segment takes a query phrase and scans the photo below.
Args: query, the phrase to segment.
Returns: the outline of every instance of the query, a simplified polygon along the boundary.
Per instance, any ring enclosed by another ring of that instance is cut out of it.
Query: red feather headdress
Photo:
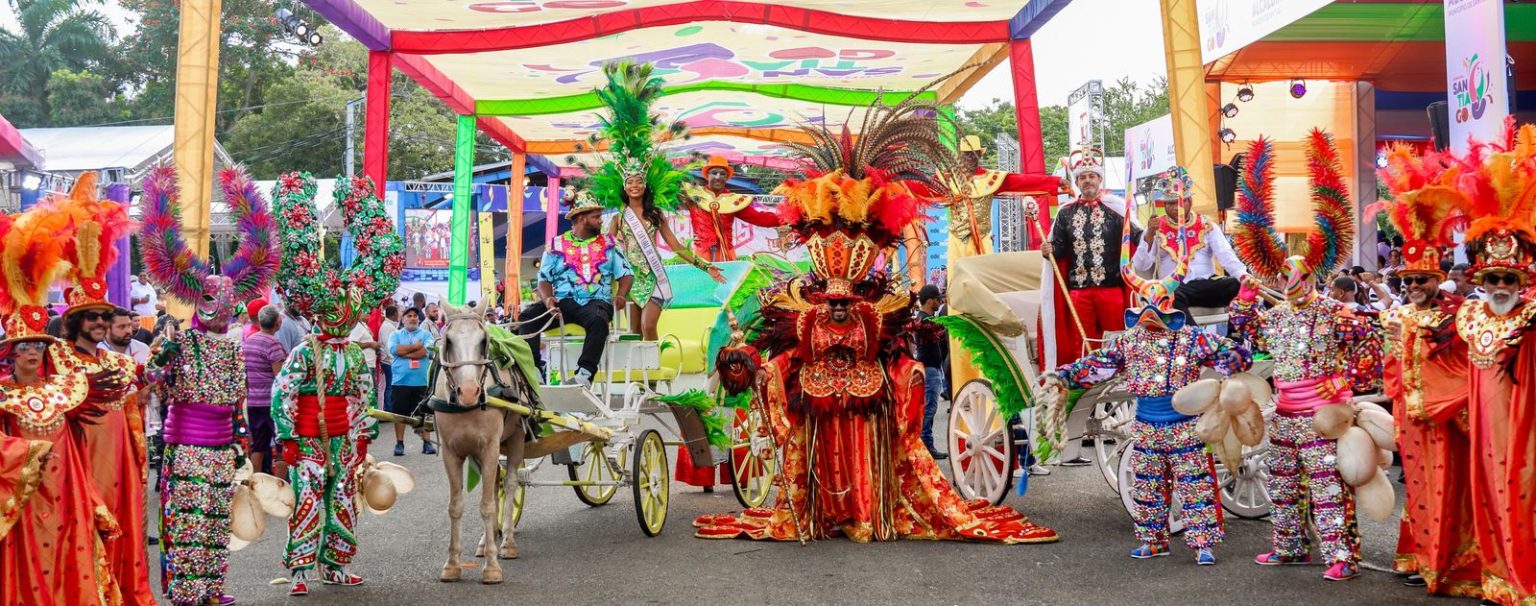
[[[1507,121],[1500,142],[1475,142],[1465,156],[1458,159],[1460,174],[1454,184],[1464,195],[1460,210],[1471,218],[1464,235],[1470,252],[1476,260],[1474,277],[1492,270],[1503,269],[1529,274],[1536,263],[1536,125],[1527,124],[1516,127],[1512,117]]]
[[[79,177],[68,196],[48,199],[42,205],[56,208],[71,215],[74,226],[73,236],[64,243],[64,254],[72,266],[68,277],[75,284],[65,292],[65,300],[71,305],[67,313],[86,308],[109,308],[113,307],[106,299],[105,275],[116,262],[119,253],[117,241],[129,235],[135,227],[122,203],[97,198],[98,182],[96,172],[86,172]]]
[[[15,217],[7,216],[0,223],[0,271],[3,275],[4,287],[0,289],[0,312],[3,316],[7,342],[46,339],[48,290],[53,284],[65,278],[72,268],[65,256],[65,245],[73,240],[74,225],[70,213],[51,205],[40,205]]]
[[[1403,271],[1411,273],[1426,273],[1446,277],[1441,267],[1442,249],[1452,245],[1454,231],[1466,222],[1459,210],[1466,202],[1466,197],[1454,186],[1460,174],[1460,167],[1445,153],[1434,151],[1418,153],[1410,146],[1395,144],[1386,151],[1387,166],[1378,175],[1396,200],[1384,204],[1389,220],[1404,236],[1403,256],[1405,264]],[[1374,212],[1368,209],[1367,216],[1374,216]]]

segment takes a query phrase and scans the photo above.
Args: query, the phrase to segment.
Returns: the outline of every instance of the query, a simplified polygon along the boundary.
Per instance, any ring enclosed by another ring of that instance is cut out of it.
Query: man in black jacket
[[[931,284],[923,286],[918,295],[919,307],[917,313],[915,358],[924,365],[926,401],[921,438],[934,458],[940,460],[948,458],[947,453],[938,451],[934,443],[932,427],[939,397],[947,391],[944,369],[947,365],[949,342],[947,333],[943,327],[931,321],[939,312],[942,296],[937,286]]]

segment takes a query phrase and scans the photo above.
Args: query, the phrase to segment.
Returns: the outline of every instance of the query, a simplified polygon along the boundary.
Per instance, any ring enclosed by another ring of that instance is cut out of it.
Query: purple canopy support
[[[132,309],[129,280],[131,271],[132,237],[126,237],[116,242],[120,253],[114,265],[109,270],[106,276],[108,302],[125,309]],[[106,199],[125,205],[129,205],[130,191],[127,183],[113,183],[106,187]]]
[[[305,0],[312,9],[360,42],[371,51],[385,51],[391,48],[391,35],[390,30],[359,5],[351,0]]]

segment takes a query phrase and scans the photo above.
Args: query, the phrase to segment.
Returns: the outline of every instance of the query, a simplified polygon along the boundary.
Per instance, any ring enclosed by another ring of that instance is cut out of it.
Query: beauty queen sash
[[[655,245],[654,238],[646,228],[640,217],[630,208],[624,208],[624,221],[651,270],[656,284],[653,296],[669,302],[672,298],[672,293],[664,264]]]

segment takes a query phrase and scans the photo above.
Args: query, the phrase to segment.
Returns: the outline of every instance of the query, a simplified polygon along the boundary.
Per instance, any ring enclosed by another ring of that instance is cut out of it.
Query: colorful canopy
[[[394,65],[428,87],[460,114],[476,115],[478,126],[514,150],[543,155],[561,165],[593,131],[599,105],[593,91],[604,63],[623,58],[652,62],[667,83],[668,95],[657,106],[664,120],[680,120],[692,128],[691,140],[668,146],[669,151],[714,153],[743,158],[776,155],[775,143],[794,136],[793,127],[807,121],[857,125],[878,90],[895,100],[935,79],[957,71],[961,73],[927,95],[950,104],[1008,55],[1008,41],[1026,38],[1070,0],[812,0],[768,3],[716,0],[306,0],[312,7],[373,50],[391,52]]]

